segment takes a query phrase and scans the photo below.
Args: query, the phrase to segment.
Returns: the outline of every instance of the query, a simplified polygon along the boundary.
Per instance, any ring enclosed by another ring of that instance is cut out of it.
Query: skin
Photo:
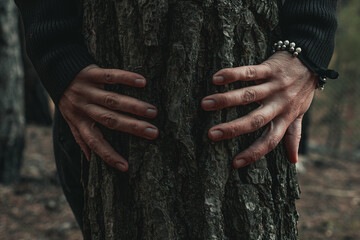
[[[150,104],[131,97],[111,92],[104,90],[104,84],[122,84],[140,88],[145,87],[146,81],[144,77],[138,74],[116,69],[103,69],[95,65],[91,65],[81,70],[63,94],[59,102],[59,109],[69,126],[76,141],[79,145],[84,153],[87,159],[90,160],[91,150],[111,166],[123,171],[128,171],[128,164],[126,160],[114,150],[110,144],[105,140],[102,133],[96,124],[96,122],[101,124],[108,128],[119,131],[125,132],[151,140],[157,138],[159,133],[158,128],[147,122],[117,112],[119,111],[149,118],[155,118],[157,114],[157,108]]]
[[[239,168],[248,165],[257,160],[275,148],[284,136],[288,160],[293,163],[298,162],[298,150],[301,137],[301,125],[304,113],[308,110],[312,101],[315,91],[317,76],[304,66],[298,58],[293,57],[287,52],[277,52],[262,64],[254,66],[247,66],[229,69],[223,69],[216,73],[213,78],[213,83],[217,85],[230,84],[237,81],[254,81],[257,85],[227,92],[208,96],[203,99],[201,104],[203,109],[207,111],[212,111],[221,109],[232,106],[250,104],[248,103],[256,102],[260,104],[258,108],[245,116],[230,122],[217,125],[211,128],[208,134],[210,139],[214,141],[219,141],[232,138],[247,133],[255,131],[268,124],[266,129],[260,138],[256,140],[253,144],[236,156],[233,161],[234,168]]]
[[[202,100],[201,105],[205,111],[213,111],[232,106],[249,104],[256,101],[261,105],[249,114],[233,121],[213,126],[208,133],[210,140],[219,141],[236,137],[243,134],[255,131],[264,126],[268,125],[262,136],[249,147],[234,158],[233,163],[235,168],[243,167],[257,160],[275,148],[284,136],[289,162],[296,163],[298,159],[298,149],[301,136],[301,124],[303,116],[310,106],[314,95],[316,82],[316,75],[310,71],[296,58],[285,52],[277,52],[263,63],[259,65],[238,67],[229,69],[222,69],[214,75],[212,80],[215,85],[230,84],[237,81],[255,81],[256,85],[224,93],[207,96]],[[116,69],[103,69],[95,65],[90,65],[80,72],[65,91],[59,102],[59,109],[67,122],[75,138],[88,160],[90,159],[91,150],[111,166],[123,171],[127,171],[129,166],[126,160],[114,150],[104,138],[96,123],[99,123],[111,129],[128,133],[151,140],[158,137],[159,132],[157,127],[147,122],[125,115],[129,113],[148,118],[155,118],[158,111],[155,106],[131,97],[103,90],[105,84],[122,84],[140,88],[145,87],[146,81],[144,77],[138,74]]]

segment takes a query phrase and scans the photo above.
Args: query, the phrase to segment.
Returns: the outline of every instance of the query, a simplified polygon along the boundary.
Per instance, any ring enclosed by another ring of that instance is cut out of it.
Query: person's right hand
[[[131,97],[104,90],[104,84],[122,84],[137,87],[145,87],[146,81],[144,77],[138,74],[116,69],[104,69],[94,65],[90,65],[77,74],[75,78],[65,91],[62,96],[59,102],[59,109],[69,126],[76,141],[80,146],[88,160],[90,159],[91,150],[111,166],[123,171],[127,171],[128,167],[127,161],[115,151],[109,143],[104,138],[102,133],[96,124],[96,122],[101,124],[108,128],[128,133],[151,140],[157,138],[159,133],[157,127],[145,121],[140,120],[119,112],[129,113],[143,117],[150,118],[156,117],[157,113],[156,107],[150,104]]]

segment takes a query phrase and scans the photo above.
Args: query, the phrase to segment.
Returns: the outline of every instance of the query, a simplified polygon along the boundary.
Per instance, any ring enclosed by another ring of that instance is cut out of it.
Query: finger
[[[132,117],[103,108],[103,107],[91,104],[88,104],[85,110],[86,112],[92,119],[110,129],[116,130],[128,133],[151,140],[157,138],[159,133],[157,128],[153,125],[147,122],[136,119]]]
[[[285,137],[285,145],[287,153],[288,159],[291,163],[297,163],[298,159],[298,151],[301,138],[301,134],[302,124],[303,115],[301,115],[292,122],[286,132]]]
[[[277,118],[269,124],[269,125],[260,138],[259,138],[248,148],[239,154],[234,158],[233,163],[234,167],[237,168],[243,167],[252,163],[258,160],[265,155],[275,148],[279,143],[284,135],[287,128],[286,121],[281,118]]]
[[[122,84],[131,86],[136,87],[143,87],[146,85],[146,81],[144,77],[142,75],[135,73],[117,69],[92,68],[88,70],[89,79],[95,83],[108,84]]]
[[[148,103],[142,101],[135,98],[107,91],[95,88],[92,88],[88,93],[89,99],[90,97],[90,102],[94,102],[98,104],[113,110],[117,110],[148,118],[152,118],[156,117],[158,112],[156,107]]]
[[[86,121],[82,121],[78,127],[80,133],[82,137],[91,150],[95,152],[101,159],[111,166],[119,170],[124,172],[128,170],[128,164],[126,160],[116,152],[108,142],[104,139],[103,135],[99,129],[94,122]]]
[[[77,144],[78,144],[85,155],[88,161],[90,161],[91,156],[91,152],[90,149],[84,141],[81,136],[79,132],[74,125],[70,122],[68,122],[68,124],[74,137]]]
[[[273,83],[268,82],[263,84],[231,91],[225,93],[221,93],[208,96],[203,99],[201,103],[202,108],[207,111],[219,110],[228,107],[241,105],[245,105],[250,103],[259,101],[265,98],[270,95],[273,91]]]
[[[256,131],[257,130],[264,126],[271,121],[278,115],[280,114],[283,109],[283,104],[285,103],[279,102],[280,103],[275,102],[271,102],[271,103],[263,105],[253,111],[247,115],[240,118],[227,123],[223,123],[215,126],[210,129],[208,134],[210,139],[214,141],[218,141],[226,139],[230,139],[238,136],[244,134]]]
[[[230,83],[237,81],[250,81],[269,78],[271,75],[271,69],[268,65],[264,64],[259,64],[261,65],[246,66],[231,68],[223,69],[216,73],[213,77],[213,83],[217,85],[222,85]]]

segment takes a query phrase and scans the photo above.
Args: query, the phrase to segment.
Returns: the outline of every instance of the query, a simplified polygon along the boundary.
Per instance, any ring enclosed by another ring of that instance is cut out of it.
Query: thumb
[[[289,162],[293,163],[297,163],[298,159],[298,154],[299,144],[301,139],[301,135],[302,123],[303,115],[300,115],[302,116],[297,117],[289,126],[285,135],[285,145]]]

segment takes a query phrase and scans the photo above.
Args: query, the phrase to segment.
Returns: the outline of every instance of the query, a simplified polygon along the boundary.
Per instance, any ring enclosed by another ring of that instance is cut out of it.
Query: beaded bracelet
[[[318,78],[318,82],[316,86],[316,89],[318,89],[322,91],[324,90],[324,86],[326,83],[327,78],[323,76],[319,76]]]
[[[291,53],[294,57],[296,57],[301,53],[302,49],[299,47],[295,48],[296,46],[297,45],[293,42],[289,43],[291,42],[288,40],[283,41],[278,41],[278,42],[274,44],[274,48],[273,52],[280,51],[287,51]]]
[[[291,56],[297,57],[302,51],[303,50],[299,47],[296,47],[296,44],[293,42],[288,41],[290,40],[286,40],[284,41],[279,41],[275,43],[274,42],[274,46],[273,53],[274,53],[277,51],[287,51],[291,53],[293,55]],[[319,75],[317,84],[315,89],[324,90],[324,86],[326,83],[327,78],[324,76],[320,76]]]

